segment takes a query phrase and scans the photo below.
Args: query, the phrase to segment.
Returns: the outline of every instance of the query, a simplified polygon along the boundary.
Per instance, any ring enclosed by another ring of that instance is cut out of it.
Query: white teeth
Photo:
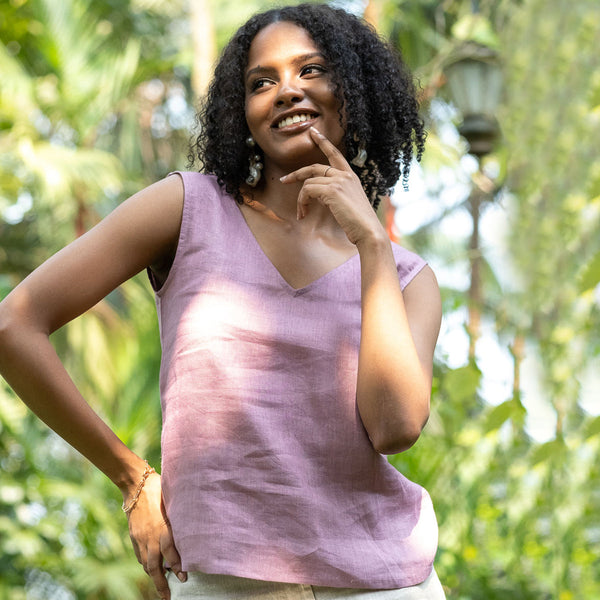
[[[297,114],[282,120],[277,124],[278,128],[282,128],[293,124],[306,121],[312,118],[310,114]]]

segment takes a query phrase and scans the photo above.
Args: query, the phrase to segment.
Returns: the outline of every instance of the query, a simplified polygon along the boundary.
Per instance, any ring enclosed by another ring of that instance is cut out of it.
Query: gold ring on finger
[[[329,166],[328,166],[325,171],[323,175],[324,177],[327,176],[328,171],[333,167]]]

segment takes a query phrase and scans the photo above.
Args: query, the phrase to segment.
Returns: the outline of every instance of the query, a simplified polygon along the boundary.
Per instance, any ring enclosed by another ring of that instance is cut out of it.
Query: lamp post
[[[448,61],[444,70],[452,100],[462,116],[462,122],[458,128],[459,133],[466,139],[469,145],[469,152],[478,159],[480,181],[489,181],[482,172],[482,158],[491,152],[500,132],[497,120],[495,116],[499,102],[502,89],[502,73],[497,53],[485,46],[472,42],[467,42],[456,49]],[[472,232],[469,244],[469,255],[471,271],[471,278],[468,299],[469,317],[467,327],[469,338],[469,360],[472,364],[475,360],[475,347],[480,335],[483,300],[481,276],[481,266],[482,258],[480,244],[479,224],[482,204],[492,199],[492,188],[475,184],[467,201],[472,220]]]

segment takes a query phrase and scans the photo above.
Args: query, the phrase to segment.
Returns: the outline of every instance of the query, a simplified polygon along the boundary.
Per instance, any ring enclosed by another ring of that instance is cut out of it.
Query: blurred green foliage
[[[471,600],[500,598],[573,600],[600,597],[600,419],[583,411],[582,382],[591,372],[596,395],[600,399],[599,363],[600,199],[600,165],[597,149],[600,125],[600,76],[595,45],[600,37],[600,8],[594,0],[482,0],[474,17],[471,1],[383,0],[369,4],[378,9],[380,30],[399,46],[419,77],[430,135],[423,171],[432,179],[441,168],[461,169],[462,146],[448,143],[442,133],[448,119],[436,113],[435,102],[446,103],[441,66],[457,41],[472,38],[495,45],[503,57],[506,91],[500,114],[503,142],[488,162],[495,165],[499,192],[490,201],[502,207],[508,226],[500,244],[510,278],[487,256],[498,248],[483,248],[485,301],[482,312],[515,362],[515,385],[501,403],[486,397],[478,358],[457,367],[446,355],[436,357],[431,420],[414,449],[389,459],[401,472],[429,489],[440,521],[440,548],[436,567],[450,599]],[[184,0],[10,0],[0,4],[0,298],[51,254],[92,225],[132,192],[185,165],[193,109],[189,23]],[[28,412],[0,379],[0,600],[38,599],[124,600],[155,597],[152,586],[133,555],[117,489]],[[129,446],[156,466],[160,463],[159,343],[151,291],[141,274],[114,292],[85,315],[53,335],[54,344],[84,395]],[[556,414],[556,428],[546,443],[536,442],[528,433],[528,413],[519,376],[523,349],[536,360],[540,393]],[[406,243],[445,266],[469,268],[466,241],[442,230],[445,214],[417,230]],[[247,17],[236,1],[212,4],[218,44],[222,45],[236,25]],[[466,291],[458,285],[442,287],[445,315],[464,314]],[[269,3],[244,4],[248,13]]]

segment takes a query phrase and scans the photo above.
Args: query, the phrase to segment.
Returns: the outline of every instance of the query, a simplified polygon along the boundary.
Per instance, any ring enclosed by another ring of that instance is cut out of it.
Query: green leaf
[[[444,377],[444,382],[446,390],[451,396],[453,401],[459,404],[463,403],[470,406],[477,397],[477,391],[481,377],[481,373],[477,367],[473,365],[466,365],[466,366],[451,370],[446,373]]]
[[[534,466],[542,462],[550,461],[559,457],[564,457],[566,451],[566,447],[563,439],[557,437],[557,439],[550,441],[539,446],[532,452],[531,459],[531,465]]]
[[[507,400],[496,406],[487,414],[483,428],[486,433],[498,429],[507,421],[512,417],[515,410],[515,404],[513,400]]]
[[[600,434],[600,415],[588,422],[584,430],[584,436],[586,439]]]
[[[584,268],[579,278],[578,285],[578,290],[582,293],[596,287],[600,282],[600,252],[598,252],[587,264]]]
[[[499,44],[497,36],[493,29],[489,20],[484,17],[480,14],[467,14],[458,21],[452,29],[452,33],[457,40],[466,41],[472,41],[493,48],[497,48]]]

